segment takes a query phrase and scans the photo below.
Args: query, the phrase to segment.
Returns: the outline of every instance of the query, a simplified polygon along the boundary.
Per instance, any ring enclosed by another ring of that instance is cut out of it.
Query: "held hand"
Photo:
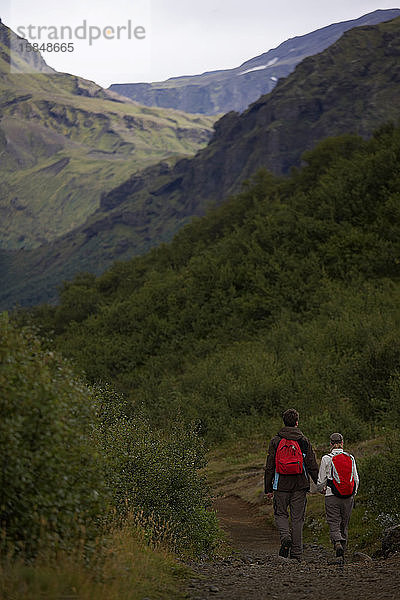
[[[273,493],[271,492],[272,493],[267,493],[264,495],[265,499],[272,500],[273,498]]]

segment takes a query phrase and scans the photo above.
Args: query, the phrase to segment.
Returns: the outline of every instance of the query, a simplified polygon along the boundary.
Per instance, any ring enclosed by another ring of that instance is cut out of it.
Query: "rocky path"
[[[344,564],[331,564],[333,556],[332,552],[319,546],[310,544],[305,547],[304,560],[300,563],[286,559],[278,558],[279,541],[275,529],[267,525],[264,517],[260,517],[255,507],[234,496],[219,498],[215,504],[222,526],[230,537],[235,550],[232,556],[219,561],[199,563],[192,565],[196,575],[189,583],[188,597],[192,600],[206,600],[210,598],[234,600],[303,600],[312,598],[314,600],[400,600],[400,556],[396,555],[386,560],[373,561],[364,555],[352,557]]]

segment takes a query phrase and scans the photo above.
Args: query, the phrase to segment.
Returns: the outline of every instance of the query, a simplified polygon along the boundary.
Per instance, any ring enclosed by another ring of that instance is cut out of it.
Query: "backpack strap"
[[[304,457],[305,457],[307,453],[309,448],[309,444],[307,439],[303,435],[298,441],[299,445]]]

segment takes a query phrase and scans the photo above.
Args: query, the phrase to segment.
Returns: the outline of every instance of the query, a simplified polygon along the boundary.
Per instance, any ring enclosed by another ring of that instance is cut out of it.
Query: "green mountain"
[[[200,75],[169,78],[165,81],[152,83],[121,83],[111,85],[109,89],[148,106],[158,106],[178,109],[194,113],[212,114],[225,113],[233,110],[241,112],[261,96],[272,91],[278,79],[287,77],[302,60],[309,56],[320,53],[338,40],[345,31],[360,26],[377,24],[400,16],[400,8],[390,10],[378,10],[354,20],[336,23],[304,35],[287,40],[276,48],[245,62],[237,68],[207,72]]]
[[[125,263],[117,263],[99,278],[82,274],[64,286],[59,307],[40,307],[32,312],[43,329],[54,332],[55,345],[74,360],[92,381],[110,381],[139,405],[143,404],[156,424],[168,422],[172,414],[199,421],[201,429],[214,443],[232,435],[242,437],[272,430],[284,407],[297,406],[313,439],[327,439],[330,432],[340,429],[349,441],[369,437],[375,425],[387,423],[396,428],[400,422],[400,204],[400,127],[382,126],[368,142],[355,134],[326,139],[317,148],[304,155],[304,167],[285,178],[262,171],[237,196],[181,230],[172,242]]]
[[[278,174],[288,172],[290,168],[301,164],[301,155],[327,136],[353,132],[368,138],[376,127],[390,120],[398,121],[400,113],[400,18],[380,25],[357,28],[348,32],[325,52],[303,61],[287,79],[280,82],[271,94],[262,97],[241,115],[231,112],[216,123],[214,136],[208,146],[191,159],[180,160],[173,166],[161,163],[134,176],[104,196],[99,209],[80,227],[52,243],[31,251],[3,252],[0,256],[0,273],[4,287],[0,297],[2,306],[9,306],[16,301],[26,304],[34,304],[47,299],[55,300],[57,284],[83,270],[98,274],[105,270],[116,259],[126,259],[172,238],[179,229],[196,215],[201,216],[210,204],[223,202],[229,194],[237,192],[244,180],[261,167],[266,167]]]
[[[4,249],[31,248],[52,240],[79,226],[99,207],[102,195],[124,181],[134,172],[165,159],[173,162],[175,158],[193,154],[209,140],[214,119],[170,110],[148,109],[103,89],[92,82],[64,73],[58,73],[46,65],[39,53],[26,51],[25,41],[0,22],[0,247]]]

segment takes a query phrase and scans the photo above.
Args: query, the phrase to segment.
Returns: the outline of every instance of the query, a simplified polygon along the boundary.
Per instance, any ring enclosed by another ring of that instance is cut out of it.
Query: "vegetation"
[[[55,558],[43,552],[33,561],[27,562],[21,558],[12,560],[5,558],[0,562],[0,599],[5,600],[28,600],[45,597],[51,599],[66,598],[84,600],[142,600],[146,597],[158,600],[164,598],[179,600],[184,599],[184,580],[187,576],[187,570],[177,562],[173,555],[160,546],[149,545],[145,531],[134,524],[129,523],[113,530],[109,534],[106,546],[96,545],[97,560],[88,564],[87,558],[79,547],[69,553],[58,553]]]
[[[166,541],[173,549],[193,554],[210,553],[218,541],[218,528],[215,514],[209,510],[208,489],[203,476],[197,474],[205,465],[205,451],[204,444],[193,426],[186,427],[177,420],[171,419],[169,431],[153,430],[141,412],[107,386],[94,389],[94,394],[98,423],[95,434],[96,443],[104,460],[104,472],[112,498],[112,506],[119,519],[127,518],[134,508],[140,522],[148,531],[150,538],[156,541]]]
[[[49,594],[52,598],[80,588],[80,597],[136,598],[150,590],[153,597],[160,597],[163,585],[178,597],[182,572],[166,550],[192,555],[213,552],[220,538],[215,514],[209,510],[208,489],[199,471],[204,465],[205,449],[195,430],[176,423],[163,432],[151,428],[141,412],[106,386],[89,389],[57,352],[45,349],[31,327],[17,328],[4,313],[0,318],[0,448],[2,459],[0,478],[0,597],[26,598],[36,594]]]
[[[310,434],[324,438],[333,425],[341,427],[349,440],[363,439],[384,419],[391,404],[391,381],[398,368],[399,357],[398,216],[400,129],[388,125],[367,142],[353,135],[326,141],[304,157],[308,165],[285,180],[261,172],[239,196],[183,229],[170,245],[159,247],[144,257],[116,265],[100,278],[82,275],[62,288],[60,306],[35,310],[46,331],[54,330],[56,345],[74,360],[92,382],[104,378],[144,407],[151,421],[168,423],[170,413],[181,413],[187,420],[200,419],[202,433],[212,441],[222,441],[227,437],[265,428],[269,420],[290,403],[307,413]]]
[[[0,492],[1,526],[1,549],[3,553],[35,555],[42,544],[53,548],[70,546],[82,533],[82,527],[89,542],[97,535],[95,520],[104,513],[107,493],[96,449],[90,442],[89,432],[93,426],[93,411],[84,387],[65,362],[55,352],[42,350],[39,341],[28,328],[22,334],[11,325],[6,316],[1,316],[0,321],[0,449],[2,461]]]
[[[300,410],[303,427],[316,444],[325,442],[332,430],[341,430],[349,444],[359,444],[379,434],[384,441],[378,452],[368,453],[359,462],[363,482],[367,481],[357,519],[375,524],[371,537],[383,526],[398,521],[400,511],[397,478],[399,446],[400,265],[400,127],[390,124],[380,128],[369,141],[351,134],[325,140],[316,149],[303,155],[304,167],[284,179],[262,170],[244,185],[242,192],[179,231],[173,241],[129,262],[117,263],[100,277],[84,272],[63,285],[58,306],[44,305],[0,317],[0,573],[4,598],[74,595],[79,587],[80,597],[121,598],[161,597],[163,585],[171,597],[179,597],[180,570],[168,552],[194,556],[214,553],[220,537],[204,476],[207,443],[220,450],[238,448],[227,465],[214,453],[214,478],[224,469],[230,474],[242,460],[244,446],[253,458],[259,456],[258,442],[276,432],[281,411],[291,405]],[[123,186],[102,200],[115,208],[126,191]],[[319,516],[310,511],[309,530],[319,535]],[[158,182],[170,190],[171,183],[160,166]],[[96,239],[96,229],[80,233]],[[259,492],[248,489],[249,499],[255,499]],[[123,205],[119,225],[126,225]],[[361,546],[374,541],[357,538]],[[380,37],[381,28],[369,34]]]
[[[400,514],[400,498],[399,491],[398,472],[400,464],[399,454],[400,450],[400,442],[398,431],[387,433],[384,447],[382,451],[369,457],[363,462],[362,475],[369,482],[365,492],[367,509],[374,515],[377,515],[377,520],[380,527],[387,527],[399,524]],[[398,420],[392,424],[398,426]],[[398,398],[395,405],[398,409]],[[398,381],[396,381],[396,388],[398,385]]]
[[[0,562],[0,600],[30,600],[34,598],[67,598],[83,600],[141,600],[147,597],[156,599],[167,598],[184,599],[184,580],[187,576],[187,569],[177,562],[174,556],[160,545],[149,545],[145,530],[134,523],[129,522],[122,527],[115,528],[110,531],[106,544],[98,544],[94,547],[96,559],[88,563],[87,557],[79,546],[69,552],[58,552],[55,557],[44,550],[32,561],[27,562],[21,558],[16,559],[4,558]]]
[[[398,275],[399,238],[398,223],[400,128],[389,125],[378,130],[370,141],[349,135],[327,140],[304,156],[305,166],[284,180],[261,171],[236,197],[180,231],[172,242],[128,263],[118,263],[100,278],[83,274],[63,287],[59,307],[39,306],[32,315],[46,332],[53,331],[55,344],[94,382],[104,377],[125,394],[132,405],[139,406],[149,423],[171,428],[171,413],[188,423],[197,420],[202,435],[214,446],[248,437],[268,437],[278,426],[277,415],[289,405],[297,406],[302,416],[302,424],[315,442],[325,442],[331,430],[340,430],[351,445],[398,425],[400,291]],[[392,438],[385,451],[360,461],[363,477],[372,483],[363,495],[361,517],[383,525],[398,519],[396,478],[384,476],[397,468],[397,438]],[[360,534],[359,545],[373,545]]]
[[[399,518],[396,479],[382,476],[397,469],[398,439],[391,431],[399,424],[399,261],[400,127],[386,125],[368,141],[349,135],[327,140],[304,156],[305,167],[282,179],[262,171],[246,185],[242,193],[181,230],[173,241],[127,263],[118,263],[100,278],[84,273],[62,287],[60,304],[16,313],[12,322],[2,316],[1,398],[5,464],[1,492],[3,552],[41,556],[41,543],[58,551],[79,545],[90,560],[98,539],[108,547],[105,534],[133,522],[151,543],[166,543],[178,552],[201,553],[213,551],[218,541],[217,523],[208,508],[208,490],[199,472],[205,465],[204,440],[215,445],[234,444],[239,439],[268,437],[276,429],[280,412],[290,404],[299,408],[303,427],[315,442],[324,442],[333,429],[342,431],[348,443],[356,444],[388,429],[389,437],[383,451],[359,462],[370,487],[363,494],[363,517],[383,525]],[[57,352],[61,350],[92,385],[88,389]],[[26,323],[33,321],[51,341],[39,342]],[[9,500],[18,494],[21,504]]]

